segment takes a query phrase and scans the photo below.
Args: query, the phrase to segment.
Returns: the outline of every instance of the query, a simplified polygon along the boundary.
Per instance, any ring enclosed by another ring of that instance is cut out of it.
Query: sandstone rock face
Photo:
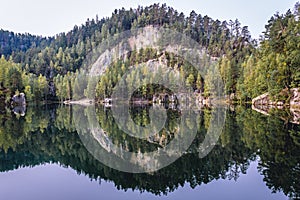
[[[276,101],[278,102],[271,101],[269,94],[270,93],[265,93],[253,99],[252,102],[253,105],[267,105],[282,106],[285,104],[281,101]],[[298,88],[294,88],[289,90],[291,91],[289,92],[291,95],[289,105],[293,107],[294,106],[298,107],[299,105],[300,107],[300,89]],[[286,103],[288,103],[287,101]]]
[[[25,94],[23,93],[18,94],[20,95],[14,95],[12,98],[12,103],[20,106],[26,105],[26,101]]]

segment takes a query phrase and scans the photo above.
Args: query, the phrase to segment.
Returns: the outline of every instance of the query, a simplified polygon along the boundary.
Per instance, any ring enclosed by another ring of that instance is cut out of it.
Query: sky
[[[224,20],[237,19],[241,22],[242,26],[248,26],[253,38],[258,38],[264,30],[265,25],[272,15],[277,12],[284,13],[289,9],[293,8],[297,0],[219,0],[165,0],[161,1],[153,0],[112,0],[108,1],[98,0],[12,0],[6,1],[2,0],[0,4],[0,29],[12,31],[20,33],[29,33],[37,35],[50,36],[63,32],[68,32],[76,25],[84,24],[87,18],[91,19],[98,15],[99,19],[103,17],[109,17],[114,10],[123,7],[127,9],[131,7],[136,9],[138,5],[145,6],[155,3],[165,3],[188,16],[193,9],[197,14],[206,15],[214,19]]]

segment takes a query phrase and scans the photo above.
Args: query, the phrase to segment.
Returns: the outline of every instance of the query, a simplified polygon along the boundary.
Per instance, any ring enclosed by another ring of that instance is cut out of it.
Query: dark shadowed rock
[[[19,105],[21,106],[17,106],[13,108],[13,111],[15,115],[25,116],[26,110],[26,105]]]
[[[12,97],[12,104],[15,105],[21,106],[26,105],[26,101],[25,94],[23,93],[19,93],[21,94],[15,95]]]

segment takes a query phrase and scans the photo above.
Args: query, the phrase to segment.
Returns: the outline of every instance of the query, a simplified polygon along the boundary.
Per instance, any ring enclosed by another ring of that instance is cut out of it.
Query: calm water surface
[[[250,109],[239,107],[226,111],[226,122],[221,135],[213,150],[204,158],[199,158],[198,148],[205,136],[208,128],[212,113],[212,109],[205,109],[197,111],[197,119],[193,119],[197,127],[197,134],[192,144],[183,156],[170,165],[154,173],[133,174],[121,172],[106,166],[93,157],[82,143],[80,134],[84,134],[82,130],[89,129],[89,124],[81,124],[82,118],[89,116],[89,109],[81,106],[46,106],[42,107],[28,107],[25,116],[18,116],[8,111],[0,113],[0,193],[1,199],[13,200],[22,199],[136,199],[284,199],[300,197],[300,126],[290,123],[275,111],[269,116],[265,116]],[[168,109],[167,114],[168,118],[163,129],[153,141],[138,139],[129,136],[120,130],[113,119],[111,110],[99,106],[96,110],[96,118],[99,125],[106,131],[107,137],[110,142],[133,152],[146,151],[168,143],[177,133],[180,116],[180,111]],[[150,123],[148,107],[131,108],[130,114],[135,124],[144,126]]]

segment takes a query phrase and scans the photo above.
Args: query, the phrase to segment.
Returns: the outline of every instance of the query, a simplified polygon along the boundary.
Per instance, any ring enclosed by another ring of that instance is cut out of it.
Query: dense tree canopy
[[[46,78],[48,89],[43,90],[44,94],[39,94],[42,90],[33,91],[33,85],[19,85],[22,83],[15,83],[14,89],[35,93],[30,99],[39,98],[38,100],[51,99],[65,100],[74,98],[74,94],[81,98],[95,93],[82,69],[83,62],[88,53],[95,48],[108,37],[130,29],[149,26],[170,28],[187,35],[199,43],[200,47],[206,50],[213,60],[218,60],[216,69],[220,71],[225,86],[224,90],[227,95],[234,93],[236,98],[246,101],[264,92],[269,92],[273,95],[278,94],[282,89],[295,87],[299,87],[300,81],[300,73],[298,68],[300,60],[299,55],[299,4],[295,5],[293,12],[289,10],[286,14],[276,13],[268,22],[258,47],[252,38],[246,25],[244,28],[238,20],[223,21],[215,20],[207,16],[203,16],[192,11],[188,17],[183,14],[164,4],[154,4],[150,6],[127,10],[123,9],[115,10],[109,18],[87,20],[83,25],[74,27],[70,32],[58,34],[54,37],[45,38],[28,34],[16,34],[6,31],[0,30],[0,55],[10,62],[19,63],[20,72],[27,74],[31,73],[37,76],[41,75]],[[110,68],[98,84],[97,92],[99,97],[110,95],[110,91],[121,74],[122,67],[126,69],[131,65],[159,56],[149,48],[139,52],[134,52],[128,62],[118,63],[113,72]],[[208,73],[208,77],[203,77],[193,71],[184,71],[186,85],[207,95],[211,95],[209,91],[212,86],[202,80],[204,79],[212,80],[213,72]],[[174,57],[166,52],[168,62],[170,67],[180,66]],[[12,79],[18,76],[12,69],[8,73],[13,73]]]
[[[273,96],[278,96],[283,89],[288,89],[300,86],[300,50],[299,46],[300,42],[300,28],[299,13],[300,5],[296,4],[293,13],[289,10],[284,14],[277,13],[269,20],[264,33],[262,37],[260,45],[257,49],[251,56],[247,56],[241,68],[242,76],[240,77],[240,81],[238,85],[239,91],[238,91],[241,98],[252,98],[268,91]],[[285,99],[286,97],[276,97]]]
[[[3,55],[0,59],[0,96],[2,96],[3,101],[9,101],[11,96],[18,92],[22,91],[26,94],[28,101],[39,101],[47,98],[48,93],[49,89],[48,84],[46,77],[41,75],[37,76],[35,74],[29,73],[21,69],[20,64],[15,64],[12,60],[7,61]]]
[[[172,8],[165,5],[154,4],[147,7],[139,7],[136,9],[124,10],[126,9],[115,10],[110,18],[88,20],[81,27],[75,26],[73,30],[67,33],[62,33],[50,38],[35,37],[28,34],[20,34],[16,35],[10,32],[0,31],[1,47],[0,55],[5,55],[7,59],[10,55],[13,62],[19,63],[22,69],[33,74],[45,76],[49,84],[50,95],[56,96],[60,99],[67,99],[72,98],[71,88],[74,88],[76,74],[80,74],[75,70],[79,70],[86,55],[93,49],[109,36],[134,28],[149,26],[161,26],[173,29],[185,34],[199,43],[199,45],[207,50],[212,57],[220,57],[230,51],[235,60],[234,67],[236,68],[243,54],[240,50],[244,52],[250,51],[245,49],[252,48],[252,41],[247,27],[242,27],[238,21],[222,22],[218,20],[214,20],[207,16],[203,16],[192,11],[187,17]],[[195,81],[198,75],[187,72],[187,84],[196,89]],[[148,54],[139,53],[134,63]],[[106,81],[114,82],[117,78],[117,75],[111,79]],[[231,86],[230,91],[234,92],[235,86]],[[234,79],[238,76],[234,73],[231,78]],[[65,95],[63,87],[68,90]],[[56,89],[50,88],[54,85]],[[235,80],[231,83],[235,85]],[[78,83],[75,87],[79,88]],[[10,50],[6,50],[9,46]],[[198,87],[200,83],[198,79]]]
[[[176,71],[167,78],[172,83],[175,79],[175,75],[179,74],[183,84],[207,97],[213,95],[215,72],[219,69],[224,85],[224,90],[227,95],[234,94],[235,98],[241,101],[248,101],[258,95],[267,92],[276,97],[285,100],[289,98],[287,94],[282,95],[281,91],[300,86],[300,21],[300,5],[296,4],[294,10],[281,14],[277,13],[267,22],[266,29],[258,44],[252,39],[247,27],[243,27],[238,20],[223,22],[192,12],[187,16],[163,4],[154,4],[147,7],[115,10],[110,18],[87,20],[84,25],[74,27],[72,31],[47,38],[25,34],[17,34],[0,29],[0,107],[5,102],[9,102],[12,95],[24,91],[28,102],[37,102],[53,100],[58,101],[95,97],[101,99],[111,96],[115,86],[128,69],[137,64],[141,64],[142,68],[125,77],[125,84],[130,91],[139,83],[162,78],[165,69],[160,67],[149,77],[151,69],[144,65],[149,59],[155,62],[165,61],[170,69]],[[81,142],[76,132],[74,116],[75,107],[62,107],[51,109],[34,111],[29,108],[24,119],[13,115],[8,110],[0,109],[0,158],[5,158],[6,164],[0,163],[0,171],[6,171],[21,166],[30,166],[47,162],[55,162],[72,167],[80,173],[84,172],[94,179],[113,180],[117,187],[126,190],[130,188],[160,194],[172,191],[181,185],[188,183],[193,187],[220,178],[237,178],[240,171],[244,173],[252,159],[256,156],[260,157],[259,165],[268,187],[275,191],[281,190],[292,197],[299,197],[299,126],[286,123],[273,116],[267,117],[242,108],[227,113],[225,126],[215,149],[203,160],[199,159],[197,149],[207,131],[211,117],[211,110],[207,109],[198,113],[197,120],[197,136],[186,155],[168,167],[153,174],[133,174],[121,173],[107,167],[92,158]],[[86,56],[104,40],[124,31],[142,27],[166,27],[184,34],[195,40],[209,55],[203,55],[204,63],[212,66],[206,74],[201,74],[187,61],[169,52],[161,52],[157,49],[145,48],[134,50],[123,59],[114,60],[96,82],[87,75],[86,69],[82,67]],[[133,151],[143,151],[163,144],[155,143],[147,146],[147,141],[135,139],[122,132],[113,121],[111,110],[102,108],[96,110],[97,118],[110,140]],[[159,134],[169,140],[177,134],[179,111],[167,111],[169,119]],[[144,85],[133,92],[136,98],[151,99],[156,92],[169,92],[167,88],[157,85]],[[129,109],[135,123],[144,126],[149,124],[149,107]],[[127,123],[128,129],[133,129],[133,124]]]

